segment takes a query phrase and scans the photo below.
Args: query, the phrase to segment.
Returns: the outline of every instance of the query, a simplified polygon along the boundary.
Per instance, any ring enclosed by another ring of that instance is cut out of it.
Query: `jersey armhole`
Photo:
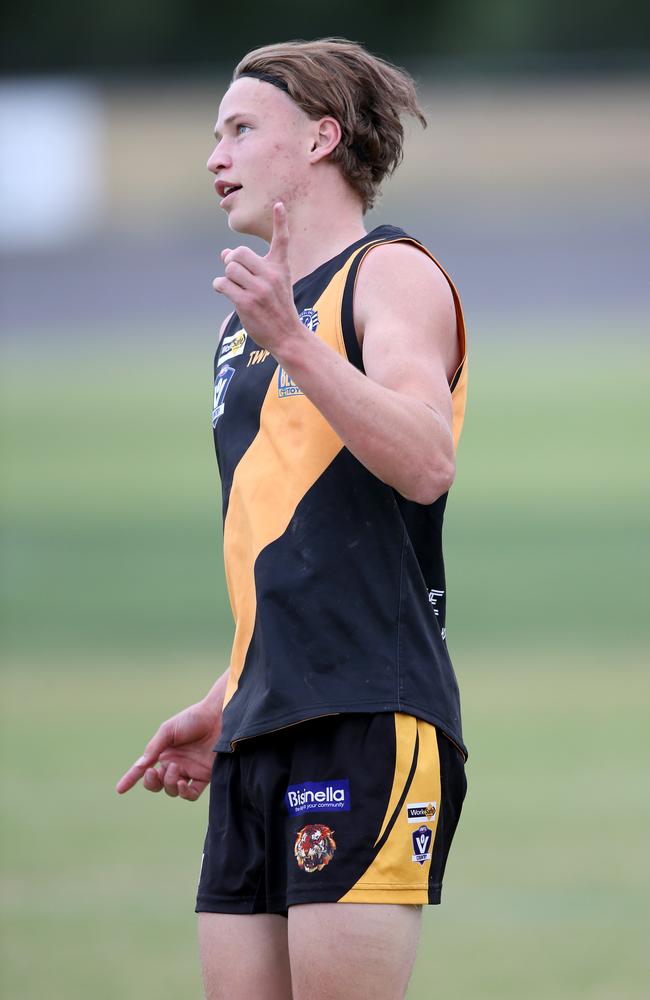
[[[464,318],[458,293],[450,277],[433,255],[420,243],[411,237],[406,236],[385,240],[379,240],[360,249],[350,267],[346,278],[341,306],[341,327],[348,360],[357,368],[365,373],[361,348],[360,348],[354,323],[353,304],[356,285],[360,265],[368,252],[378,245],[386,245],[392,243],[409,243],[421,250],[436,264],[446,279],[451,289],[456,315],[456,334],[459,348],[460,360],[457,368],[449,382],[450,391],[453,392],[460,380],[466,362],[466,336]]]
[[[358,340],[354,320],[353,309],[354,293],[360,265],[369,250],[376,246],[390,241],[378,240],[359,249],[350,266],[345,282],[341,305],[340,322],[347,358],[356,368],[365,374],[362,353]]]

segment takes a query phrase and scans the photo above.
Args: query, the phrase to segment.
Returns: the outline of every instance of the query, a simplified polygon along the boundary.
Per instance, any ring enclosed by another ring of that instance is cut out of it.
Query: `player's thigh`
[[[289,950],[294,1000],[344,1000],[348,998],[371,997],[375,1000],[400,1000],[405,994],[415,959],[421,924],[421,907],[413,905],[347,903],[316,903],[292,906],[289,910]]]
[[[203,912],[198,914],[198,936],[205,994],[207,1000],[249,1000],[253,997],[263,997],[267,1000],[291,1000],[291,983],[287,939],[287,918],[273,914],[232,914]]]

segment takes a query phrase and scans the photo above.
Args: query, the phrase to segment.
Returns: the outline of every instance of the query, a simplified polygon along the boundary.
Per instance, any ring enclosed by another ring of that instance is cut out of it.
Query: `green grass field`
[[[4,377],[3,587],[5,668],[3,684],[3,986],[7,998],[84,1000],[201,997],[193,909],[208,799],[193,805],[135,791],[120,799],[112,788],[160,720],[201,695],[224,665],[231,633],[221,562],[218,489],[210,438],[210,346],[187,337],[181,347],[164,338],[147,354],[128,339],[104,340],[102,347],[73,342],[7,352]],[[487,330],[473,352],[469,414],[448,516],[447,546],[451,647],[463,693],[465,735],[470,748],[468,799],[447,871],[443,907],[429,909],[409,1000],[441,995],[456,998],[636,1000],[647,995],[650,915],[647,834],[650,818],[646,607],[648,472],[644,446],[648,412],[647,347],[609,357],[606,341],[521,342],[491,338]]]

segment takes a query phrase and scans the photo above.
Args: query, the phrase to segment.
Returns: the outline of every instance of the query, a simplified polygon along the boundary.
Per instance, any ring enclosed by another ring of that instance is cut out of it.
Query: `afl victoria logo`
[[[215,376],[213,405],[212,416],[212,427],[216,428],[217,423],[224,411],[226,393],[231,380],[236,371],[228,365],[222,365]]]
[[[432,839],[432,832],[426,825],[421,825],[412,835],[413,850],[412,861],[417,863],[423,866],[425,862],[431,860],[431,855],[430,851]]]

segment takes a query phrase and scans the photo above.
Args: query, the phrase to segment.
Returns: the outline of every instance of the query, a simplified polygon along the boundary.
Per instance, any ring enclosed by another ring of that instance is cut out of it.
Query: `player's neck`
[[[307,199],[299,204],[294,204],[289,218],[290,240],[290,265],[292,279],[294,283],[340,253],[353,243],[363,238],[366,234],[360,202],[357,198],[340,192],[330,198],[325,191],[319,198]]]
[[[304,229],[304,239],[291,237],[290,254],[290,270],[293,283],[316,270],[319,266],[335,257],[349,246],[366,236],[366,229],[362,224],[348,227],[338,227],[334,230],[328,231],[324,220],[317,231]]]

